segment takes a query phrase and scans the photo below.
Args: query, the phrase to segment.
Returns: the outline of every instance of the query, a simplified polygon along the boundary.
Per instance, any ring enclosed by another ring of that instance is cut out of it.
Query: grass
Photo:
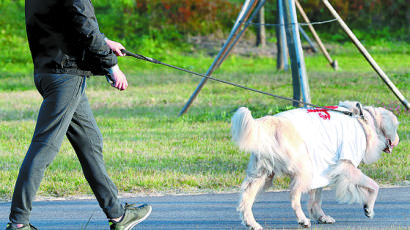
[[[291,103],[219,83],[209,81],[203,89],[186,115],[178,117],[179,112],[196,87],[200,78],[163,67],[128,58],[120,58],[120,65],[128,76],[130,87],[122,93],[110,88],[103,77],[91,77],[88,81],[87,93],[97,121],[104,137],[104,153],[107,169],[119,190],[126,193],[237,191],[243,179],[249,155],[239,151],[230,140],[230,119],[235,109],[241,106],[250,107],[255,117],[276,113],[290,108]],[[336,72],[328,66],[324,57],[320,55],[307,55],[305,59],[308,72],[312,103],[320,105],[333,105],[342,100],[358,100],[367,105],[383,106],[392,110],[400,120],[399,133],[401,142],[391,155],[384,154],[377,164],[360,166],[365,173],[383,185],[401,185],[409,181],[410,173],[408,149],[410,149],[409,114],[355,49],[348,44],[331,50],[334,59],[338,60],[341,70]],[[32,83],[31,66],[19,69],[0,69],[0,160],[0,198],[10,200],[19,168],[29,145],[41,99]],[[234,56],[229,58],[213,76],[261,90],[288,97],[292,96],[290,72],[275,71],[275,59],[255,57],[247,58]],[[75,195],[91,194],[73,150],[66,139],[59,153],[47,170],[38,195],[61,197]],[[410,87],[408,45],[394,46],[387,47],[374,47],[369,50],[382,68],[408,100],[410,95]],[[160,61],[205,73],[213,58],[204,55],[171,55]],[[275,181],[274,187],[278,189],[286,188],[289,179],[283,178]]]

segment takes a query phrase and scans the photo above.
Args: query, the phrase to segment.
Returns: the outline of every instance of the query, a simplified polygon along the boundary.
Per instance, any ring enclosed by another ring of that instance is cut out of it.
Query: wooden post
[[[258,16],[258,20],[260,25],[259,25],[258,29],[256,42],[256,46],[261,46],[263,49],[266,45],[266,34],[265,25],[264,7],[262,6],[259,11]]]
[[[293,99],[300,101],[303,96],[303,102],[310,103],[310,94],[303,53],[303,51],[300,40],[299,29],[296,12],[295,4],[295,0],[284,0],[285,18],[285,26],[288,48],[289,53],[291,61],[292,76],[293,92]],[[294,102],[293,105],[297,107],[301,106],[301,103]]]
[[[360,42],[350,29],[344,22],[328,1],[329,0],[322,0],[323,2],[337,20],[345,32],[350,38],[362,54],[372,67],[387,85],[390,89],[406,108],[408,111],[409,109],[409,104],[408,102],[396,87],[390,80],[388,77],[375,61],[365,48]]]
[[[310,23],[310,21],[304,11],[302,7],[299,3],[298,0],[295,0],[296,6],[304,20],[307,23],[310,30],[319,47],[321,51],[324,55],[327,60],[334,70],[336,70],[338,69],[338,65],[336,60],[332,60],[332,59],[326,49],[321,40],[317,34],[314,28]]]
[[[207,72],[205,76],[210,76],[219,65],[223,57],[227,55],[227,49],[231,44],[233,42],[233,38],[238,34],[240,28],[247,19],[258,1],[259,0],[246,0],[239,15],[229,36],[227,40],[220,51],[210,67]],[[195,90],[182,110],[180,111],[179,116],[185,114],[203,87],[207,83],[208,78],[202,78],[201,81]]]
[[[277,0],[277,13],[276,17],[278,26],[276,27],[277,45],[277,61],[276,66],[277,70],[288,70],[289,66],[288,61],[288,52],[286,44],[286,36],[284,22],[284,17],[283,0]]]
[[[266,0],[261,0],[258,5],[255,9],[253,13],[247,20],[244,24],[243,28],[242,29],[230,45],[227,49],[227,50],[219,62],[217,68],[219,68],[219,67],[224,61],[234,47],[241,38],[244,33],[247,29],[253,19],[258,13],[265,3]]]

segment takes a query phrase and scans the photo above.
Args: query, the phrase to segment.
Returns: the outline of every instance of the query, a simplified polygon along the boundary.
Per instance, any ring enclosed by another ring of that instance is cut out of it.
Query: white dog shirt
[[[328,173],[331,166],[336,164],[340,160],[350,160],[355,167],[359,165],[363,158],[366,148],[366,139],[364,131],[357,119],[344,114],[320,108],[312,109],[300,108],[291,110],[275,115],[275,116],[289,119],[305,142],[312,163],[313,171],[313,177],[311,189],[327,186],[330,183]],[[348,111],[341,107],[333,106],[328,108]]]

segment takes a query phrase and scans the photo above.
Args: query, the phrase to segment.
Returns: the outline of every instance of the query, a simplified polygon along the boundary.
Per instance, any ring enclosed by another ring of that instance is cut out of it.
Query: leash
[[[251,88],[241,85],[212,77],[185,69],[168,64],[162,62],[153,58],[147,57],[140,54],[136,54],[126,50],[122,49],[121,52],[129,56],[142,60],[156,64],[162,65],[188,73],[215,81],[219,82],[244,89],[258,93],[281,99],[299,103],[313,107],[332,111],[342,113],[349,116],[353,117],[356,115],[355,114],[349,111],[343,111],[326,107],[322,106],[315,105],[310,103],[300,101],[290,98],[278,95],[273,94],[255,89]],[[362,114],[358,115],[363,118]],[[108,79],[107,77],[107,81],[109,81]]]

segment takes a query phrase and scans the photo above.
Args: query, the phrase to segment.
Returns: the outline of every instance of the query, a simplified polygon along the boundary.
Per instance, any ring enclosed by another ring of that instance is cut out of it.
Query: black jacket
[[[79,75],[106,75],[109,68],[117,64],[117,59],[113,51],[109,48],[104,40],[105,36],[100,32],[91,0],[26,0],[25,3],[26,28],[28,40],[34,65],[34,73],[63,73]]]

